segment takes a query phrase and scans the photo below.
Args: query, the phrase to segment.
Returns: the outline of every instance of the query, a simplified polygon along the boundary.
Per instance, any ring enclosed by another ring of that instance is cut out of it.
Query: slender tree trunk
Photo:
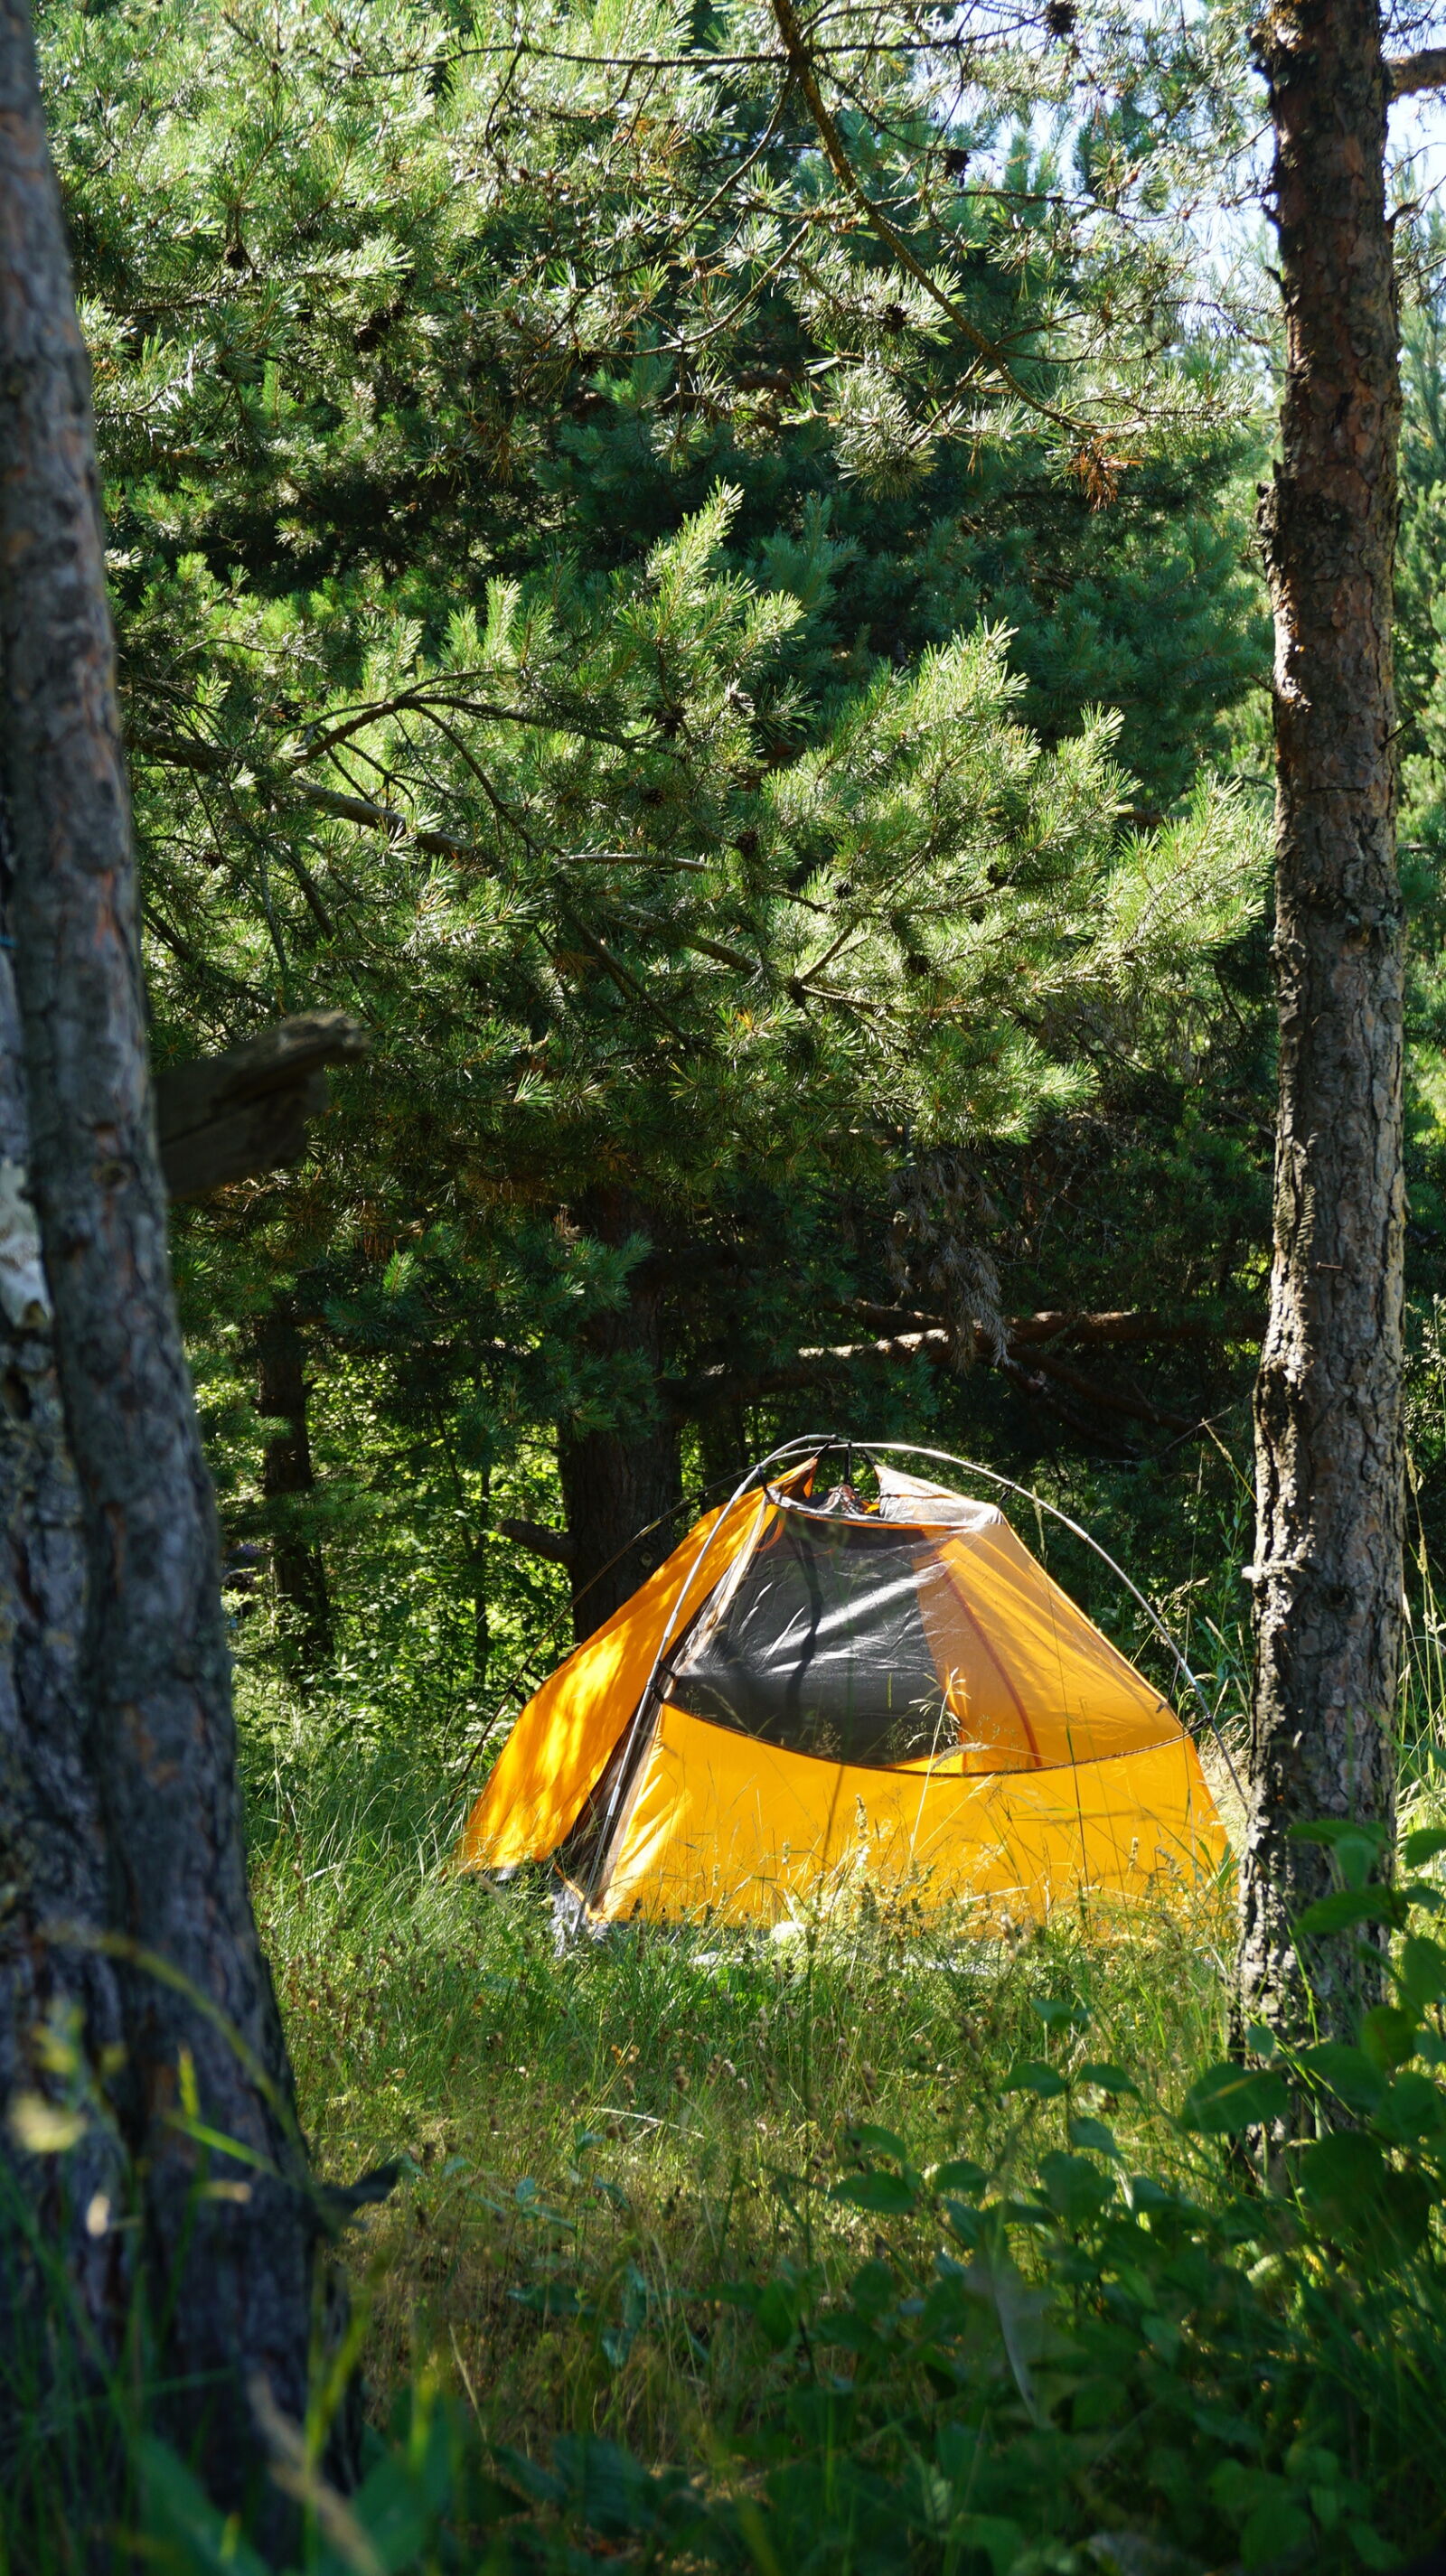
[[[473,1684],[479,1696],[485,1691],[491,1656],[491,1637],[489,1601],[488,1530],[491,1490],[491,1469],[484,1469],[481,1475],[478,1513],[479,1525],[469,1548],[468,1567],[473,1609]]]
[[[331,1610],[323,1552],[301,1516],[316,1494],[307,1417],[306,1348],[302,1332],[290,1311],[281,1305],[260,1320],[256,1328],[259,1411],[263,1419],[282,1426],[268,1435],[263,1462],[263,1495],[270,1506],[273,1571],[286,1657],[299,1678],[311,1677],[334,1651]]]
[[[1399,400],[1395,298],[1383,179],[1386,101],[1374,0],[1275,0],[1256,31],[1275,127],[1274,207],[1288,339],[1281,459],[1260,514],[1276,627],[1277,921],[1274,953],[1280,1024],[1280,1098],[1271,1307],[1255,1398],[1258,1495],[1250,1815],[1242,1869],[1237,2021],[1347,2032],[1377,1980],[1346,1937],[1301,1960],[1292,1937],[1292,1918],[1330,1883],[1327,1853],[1288,1838],[1293,1824],[1346,1816],[1389,1822],[1393,1813],[1392,1719],[1402,1584],[1400,1387],[1403,1205],[1401,1107],[1403,936],[1394,844],[1395,762],[1390,630]]]
[[[755,1460],[743,1405],[733,1401],[704,1408],[696,1418],[702,1482],[707,1495],[715,1502],[726,1498],[727,1490],[741,1481]]]
[[[682,1497],[678,1428],[672,1418],[659,1412],[657,1390],[664,1364],[661,1301],[656,1289],[633,1287],[623,1308],[594,1317],[585,1330],[585,1348],[599,1369],[606,1400],[642,1419],[635,1430],[561,1434],[558,1455],[571,1558],[574,1634],[579,1642],[605,1621],[669,1553],[677,1534],[671,1517],[657,1530],[649,1525],[672,1513]],[[618,1246],[648,1229],[645,1212],[623,1191],[598,1191],[579,1210],[580,1221],[598,1240]]]
[[[139,2249],[167,2392],[161,2419],[197,2453],[218,2497],[239,2502],[263,2467],[246,2385],[258,2373],[290,2416],[304,2410],[313,2248],[310,2189],[272,1986],[257,1940],[246,1881],[215,1516],[176,1319],[147,1067],[131,849],[105,587],[88,369],[76,319],[59,203],[45,139],[25,0],[0,0],[0,777],[13,853],[15,958],[28,1081],[32,1180],[51,1298],[59,1389],[80,1504],[87,1602],[74,1684],[65,1641],[45,1639],[63,1712],[77,1695],[91,1863],[56,1850],[54,1902],[94,1908],[99,1854],[110,1926],[127,1947],[114,1966],[127,2056],[117,2096],[139,2204]],[[241,2159],[199,2142],[190,2103],[205,2125],[243,2148]],[[108,2280],[79,2283],[110,2326]]]

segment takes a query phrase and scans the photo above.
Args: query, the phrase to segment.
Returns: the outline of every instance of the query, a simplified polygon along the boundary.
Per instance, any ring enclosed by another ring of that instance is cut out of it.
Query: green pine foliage
[[[1446,618],[1442,605],[1441,567],[1446,535],[1446,317],[1439,272],[1445,237],[1438,215],[1417,226],[1408,244],[1403,329],[1404,419],[1401,452],[1401,523],[1397,557],[1396,669],[1402,731],[1401,869],[1409,916],[1406,1091],[1408,1197],[1407,1264],[1413,1363],[1408,1409],[1418,1541],[1434,1553],[1441,1543],[1446,1495],[1434,1403],[1441,1261],[1446,1241],[1446,989],[1440,969],[1446,851]]]
[[[747,11],[709,26],[716,71],[679,68],[694,34],[651,6],[532,19],[356,2],[340,11],[240,8],[45,12],[46,77],[96,383],[144,886],[157,1055],[183,1057],[314,1002],[352,1007],[374,1038],[306,1168],[183,1219],[177,1248],[235,1534],[256,1526],[248,1318],[284,1295],[312,1338],[317,1412],[387,1419],[387,1500],[403,1561],[430,1527],[437,1585],[469,1592],[497,1473],[528,1484],[537,1435],[656,1422],[658,1364],[704,1480],[772,1426],[746,1393],[808,1348],[857,1338],[856,1303],[919,1293],[889,1254],[893,1206],[940,1152],[972,1173],[966,1267],[1019,1306],[1130,1303],[1146,1246],[1152,1303],[1227,1319],[1257,1276],[1264,1207],[1263,818],[1210,774],[1262,657],[1259,600],[1237,505],[1242,403],[1215,349],[1190,333],[1165,184],[1122,179],[1191,127],[1162,56],[1071,159],[1022,141],[1030,96],[1063,96],[1071,75],[974,31],[975,105],[939,121],[899,56],[870,58],[882,123],[843,108],[858,165],[981,336],[1011,350],[1012,388],[856,221],[796,97],[779,98]],[[598,1354],[597,1319],[627,1309],[646,1260],[666,1268],[658,1352]],[[311,1509],[334,1559],[360,1524],[356,1475]],[[908,1425],[950,1413],[949,1387],[921,1376],[880,1399]],[[604,1240],[590,1207],[602,1185],[632,1211]]]

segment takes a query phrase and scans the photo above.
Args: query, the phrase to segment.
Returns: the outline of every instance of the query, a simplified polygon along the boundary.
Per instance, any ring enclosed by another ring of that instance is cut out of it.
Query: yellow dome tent
[[[703,1520],[641,1588],[547,1680],[522,1711],[464,1829],[458,1865],[487,1871],[554,1856],[593,1917],[777,1922],[801,1906],[871,1895],[1039,1918],[1088,1890],[1135,1898],[1215,1874],[1226,1845],[1194,1746],[1174,1711],[1057,1586],[995,1508],[890,1468],[869,1452],[879,1484],[877,1505],[863,1504],[848,1482],[823,1502],[812,1498],[813,1458],[742,1492]]]

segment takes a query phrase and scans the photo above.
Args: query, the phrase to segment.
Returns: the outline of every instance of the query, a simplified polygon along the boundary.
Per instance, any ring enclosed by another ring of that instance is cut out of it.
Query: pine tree
[[[305,2413],[315,2210],[275,1999],[259,1948],[247,1885],[213,1512],[172,1293],[140,996],[135,893],[87,381],[26,9],[16,0],[0,16],[0,434],[8,466],[0,496],[0,790],[7,948],[0,1111],[10,1152],[6,1330],[19,1375],[41,1397],[29,1423],[7,1428],[5,1657],[0,1684],[8,1902],[0,1947],[0,2063],[17,2087],[4,2134],[3,2266],[15,2329],[57,2283],[34,2346],[42,2418],[77,2410],[97,2428],[73,2469],[81,2551],[106,2546],[124,2475],[109,2423],[108,2381],[128,2365],[163,2383],[162,2420],[203,2461],[221,2499],[239,2507],[262,2468],[247,2382],[259,2370],[293,2420]],[[8,2473],[29,2432],[23,2364],[2,2388],[0,2436]],[[80,2206],[54,2177],[62,2144],[81,2146],[72,2183],[91,2186]],[[276,2514],[262,2501],[259,2527],[280,2536]]]
[[[1206,524],[1233,454],[1214,395],[1129,466],[1076,449],[928,319],[927,300],[820,190],[812,122],[759,81],[649,76],[644,124],[617,127],[618,70],[567,66],[539,46],[517,81],[426,13],[366,10],[320,47],[310,18],[172,15],[144,63],[105,19],[56,15],[64,169],[95,344],[146,876],[157,1046],[187,1052],[279,1007],[346,999],[377,1031],[373,1062],[311,1175],[251,1202],[252,1252],[229,1268],[223,1310],[283,1299],[322,1346],[380,1353],[403,1419],[468,1420],[473,1487],[518,1421],[555,1420],[577,1498],[608,1469],[640,1503],[676,1494],[679,1429],[850,1326],[855,1299],[893,1300],[883,1255],[895,1176],[940,1141],[1028,1200],[1029,1147],[1139,1195],[1146,1142],[1171,1137],[1200,1180],[1188,1105],[1203,1068],[1241,1058],[1221,977],[1249,912],[1247,830],[1218,920],[1183,889],[1173,966],[1193,998],[1171,1027],[1130,967],[1090,954],[1091,1009],[1050,1001],[1036,1030],[972,981],[991,937],[1027,954],[1092,938],[1115,808],[1190,811],[1193,743],[1242,687],[1259,646],[1237,546]],[[885,925],[895,716],[1000,737],[1002,666],[948,639],[1002,611],[1032,714],[1094,820],[1063,828],[1077,878],[1029,890],[1008,858],[973,943],[904,891]],[[871,173],[908,189],[987,337],[1018,349],[1017,383],[1049,409],[1051,315],[1065,283],[1117,315],[1071,362],[1085,389],[1136,395],[1149,358],[1119,241],[1102,256],[1022,149],[977,190],[959,175],[979,137],[911,119],[900,159]],[[789,990],[838,935],[867,969],[867,1005]],[[1105,787],[1095,692],[1120,698],[1143,780]],[[1214,1202],[1190,1215],[1162,1262],[1186,1294]],[[740,154],[756,153],[757,201],[709,208]],[[1080,1303],[1068,1259],[1031,1262],[1038,1298]],[[1240,1247],[1246,1175],[1230,1179],[1212,1241]],[[1110,136],[1090,143],[1094,229],[1108,190]],[[1167,514],[1185,509],[1156,591],[1145,570]],[[874,917],[855,923],[846,892],[858,842]],[[615,1161],[626,1224],[596,1196],[598,1153]],[[776,256],[802,225],[823,249],[804,267]],[[934,1080],[889,1086],[920,1041]],[[403,1256],[411,1284],[378,1297],[378,1271]],[[1007,65],[983,137],[1020,90]],[[573,1566],[590,1590],[601,1536]]]

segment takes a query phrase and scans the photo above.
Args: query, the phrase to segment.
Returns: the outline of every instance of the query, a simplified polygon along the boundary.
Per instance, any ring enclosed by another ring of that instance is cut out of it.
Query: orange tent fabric
[[[524,1706],[468,1820],[459,1855],[460,1867],[496,1869],[552,1855],[574,1826],[645,1691],[668,1617],[680,1604],[686,1612],[692,1576],[700,1603],[746,1541],[761,1512],[762,1498],[753,1493],[726,1513],[710,1513],[626,1603],[573,1653]],[[712,1543],[700,1568],[699,1561],[705,1539]]]
[[[556,1855],[595,1916],[774,1922],[809,1905],[908,1901],[1038,1917],[1093,1890],[1131,1899],[1213,1875],[1225,1856],[1223,1835],[1193,1746],[1174,1712],[1045,1573],[997,1510],[880,1465],[878,1508],[817,1506],[791,1482],[755,1490],[700,1524],[640,1591],[552,1676],[523,1711],[463,1832],[460,1865],[488,1869]]]

